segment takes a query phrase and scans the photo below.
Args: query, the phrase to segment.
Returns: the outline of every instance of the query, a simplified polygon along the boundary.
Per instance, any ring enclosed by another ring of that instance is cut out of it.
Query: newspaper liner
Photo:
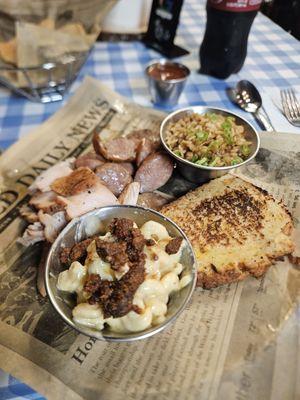
[[[60,320],[47,300],[37,296],[35,280],[40,247],[36,246],[25,251],[15,240],[25,227],[18,215],[18,208],[29,199],[26,194],[27,187],[38,173],[62,159],[88,151],[94,126],[98,126],[106,136],[114,136],[141,127],[158,127],[164,114],[131,103],[91,78],[87,78],[66,106],[32,133],[10,148],[0,159],[1,182],[0,211],[1,266],[0,273],[0,367],[33,387],[49,399],[67,398],[72,399],[178,399],[297,399],[300,395],[299,375],[300,371],[299,340],[300,313],[298,305],[300,284],[299,271],[286,259],[278,263],[260,280],[253,279],[207,291],[198,288],[187,308],[169,329],[149,339],[138,342],[120,344],[103,342],[78,334]],[[269,190],[278,198],[283,198],[291,212],[298,232],[300,220],[299,182],[300,176],[300,137],[289,134],[263,134],[261,150],[256,160],[236,172],[239,176]],[[161,190],[178,196],[193,186],[176,176]]]

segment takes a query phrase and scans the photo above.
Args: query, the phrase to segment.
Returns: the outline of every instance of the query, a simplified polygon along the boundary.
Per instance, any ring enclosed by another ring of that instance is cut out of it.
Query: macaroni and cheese
[[[154,221],[148,221],[139,228],[130,220],[122,218],[114,220],[110,227],[110,231],[103,236],[97,236],[84,241],[76,245],[76,249],[68,249],[68,256],[71,263],[69,268],[59,274],[57,285],[59,290],[70,292],[77,294],[77,304],[72,311],[74,322],[79,325],[98,330],[102,330],[106,324],[112,331],[121,333],[138,332],[162,323],[166,317],[169,298],[172,292],[178,291],[191,281],[191,276],[184,273],[180,260],[184,244],[181,238],[172,238],[164,226]],[[63,255],[66,260],[66,248]]]

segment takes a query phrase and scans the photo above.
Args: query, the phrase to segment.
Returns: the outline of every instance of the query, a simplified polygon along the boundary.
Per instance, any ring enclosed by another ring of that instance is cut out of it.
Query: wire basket
[[[63,59],[59,62],[47,62],[39,66],[24,68],[19,68],[11,66],[0,66],[0,83],[16,93],[26,97],[30,100],[36,102],[47,103],[62,100],[64,95],[77,76],[79,71],[89,55],[89,51],[74,55],[65,55]]]

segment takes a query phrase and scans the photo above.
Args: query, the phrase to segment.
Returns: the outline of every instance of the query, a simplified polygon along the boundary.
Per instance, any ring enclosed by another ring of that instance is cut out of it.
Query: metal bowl
[[[191,297],[196,284],[196,280],[197,276],[195,264],[195,256],[192,247],[183,231],[172,221],[158,212],[141,207],[129,206],[107,206],[90,212],[78,218],[73,219],[60,234],[53,244],[48,256],[46,263],[45,274],[45,282],[48,295],[52,304],[61,317],[72,327],[83,334],[102,340],[122,342],[147,338],[161,331],[165,328],[178,317]],[[170,295],[168,306],[167,317],[163,323],[143,331],[123,334],[114,332],[106,328],[100,332],[95,330],[76,325],[73,321],[72,316],[72,310],[76,304],[75,296],[58,290],[56,286],[57,280],[59,273],[65,269],[59,261],[59,254],[62,247],[68,247],[96,233],[102,233],[106,232],[112,219],[117,217],[120,218],[129,218],[136,222],[138,226],[150,220],[158,222],[165,226],[169,233],[173,237],[182,237],[186,243],[180,261],[184,267],[183,272],[190,273],[192,277],[191,282],[181,290]]]
[[[176,105],[183,90],[185,86],[187,80],[190,74],[190,70],[184,64],[163,59],[154,61],[147,65],[145,72],[148,82],[149,89],[151,97],[153,103],[159,106],[166,107],[172,107]],[[177,68],[183,72],[184,76],[180,78],[163,80],[151,76],[151,70],[158,66],[171,66]]]
[[[179,172],[189,181],[197,183],[203,183],[215,178],[219,177],[251,161],[256,155],[260,146],[260,138],[255,128],[248,121],[236,114],[221,108],[214,108],[203,106],[194,106],[178,110],[168,115],[161,124],[160,131],[160,135],[162,143],[165,149],[176,161]],[[211,113],[220,114],[226,117],[230,116],[235,118],[236,122],[244,127],[246,139],[251,142],[251,152],[249,156],[246,160],[239,164],[232,166],[215,167],[203,166],[195,164],[178,156],[172,151],[170,149],[165,142],[165,138],[168,125],[177,121],[187,115],[192,113],[196,113],[198,114]]]

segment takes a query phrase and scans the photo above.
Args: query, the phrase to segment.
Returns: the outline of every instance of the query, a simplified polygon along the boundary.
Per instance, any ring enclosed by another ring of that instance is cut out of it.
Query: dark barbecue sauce
[[[187,72],[184,69],[177,65],[168,64],[164,65],[159,64],[155,64],[149,69],[148,74],[153,78],[157,80],[166,81],[181,79],[185,78],[187,76]]]

